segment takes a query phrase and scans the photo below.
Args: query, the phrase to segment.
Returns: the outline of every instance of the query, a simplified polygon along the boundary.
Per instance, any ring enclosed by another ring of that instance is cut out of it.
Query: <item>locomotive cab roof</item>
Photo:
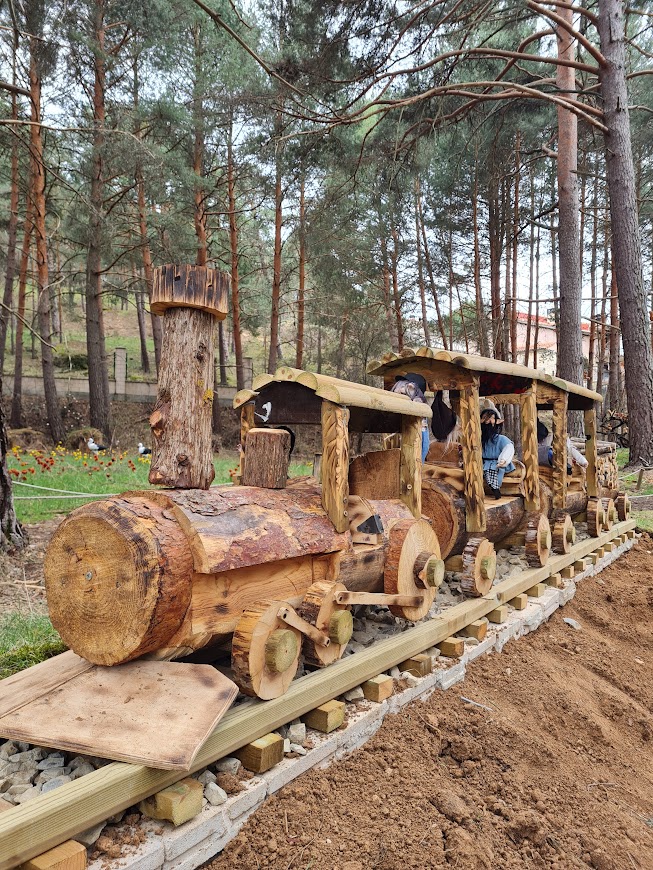
[[[299,424],[321,425],[322,402],[326,401],[349,408],[349,431],[367,433],[390,433],[400,431],[402,417],[432,418],[432,410],[424,403],[411,401],[408,397],[375,387],[359,384],[328,376],[284,366],[277,369],[273,375],[263,374],[254,379],[252,389],[240,390],[235,397],[233,405],[237,409],[253,401],[256,425]]]
[[[592,408],[595,402],[602,402],[602,395],[584,387],[550,375],[543,371],[518,364],[485,357],[423,346],[417,349],[406,348],[399,353],[388,352],[379,360],[372,361],[367,368],[368,374],[382,376],[387,387],[393,382],[396,375],[411,372],[422,374],[434,389],[458,390],[474,378],[478,378],[479,396],[519,396],[536,386],[538,408],[552,407],[556,397],[566,393],[568,397],[568,410],[584,410]]]

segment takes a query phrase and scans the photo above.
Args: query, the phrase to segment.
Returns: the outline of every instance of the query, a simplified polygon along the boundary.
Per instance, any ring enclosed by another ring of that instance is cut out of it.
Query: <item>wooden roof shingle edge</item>
[[[431,418],[432,412],[429,406],[420,402],[413,402],[406,396],[375,387],[358,384],[333,377],[314,373],[286,366],[277,369],[274,375],[262,374],[254,379],[252,388],[239,391],[234,398],[233,407],[238,408],[255,398],[265,387],[274,382],[281,383],[288,382],[297,383],[311,390],[319,397],[335,404],[414,417]]]
[[[412,360],[419,360],[422,364],[425,360],[432,359],[474,372],[486,372],[534,380],[547,384],[564,392],[571,393],[596,402],[603,402],[603,396],[584,387],[550,375],[540,369],[533,369],[519,364],[468,354],[421,346],[417,349],[405,348],[399,353],[389,352],[383,355],[380,360],[372,360],[367,367],[367,374],[381,375],[388,370],[408,363]]]

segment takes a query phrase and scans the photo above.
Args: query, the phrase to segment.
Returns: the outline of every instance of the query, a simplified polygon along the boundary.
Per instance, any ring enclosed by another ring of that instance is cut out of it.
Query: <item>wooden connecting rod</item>
[[[385,606],[394,605],[402,607],[417,607],[421,605],[424,597],[420,595],[397,595],[381,593],[355,592],[340,592],[335,595],[335,599],[338,604],[355,605],[360,605],[360,604]]]
[[[295,628],[308,637],[319,646],[324,647],[328,647],[331,643],[329,637],[321,632],[313,625],[299,616],[295,610],[289,605],[285,605],[278,610],[277,616],[287,624]]]

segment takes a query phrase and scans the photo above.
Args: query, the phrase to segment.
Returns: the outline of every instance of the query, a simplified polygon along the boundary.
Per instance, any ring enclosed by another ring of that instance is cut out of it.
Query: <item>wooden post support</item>
[[[69,840],[20,865],[20,870],[85,870],[88,862],[88,854],[85,846],[75,840]]]
[[[398,666],[400,672],[407,672],[417,677],[422,677],[428,675],[432,670],[432,656],[422,653],[414,656],[402,662]]]
[[[611,553],[615,548],[616,550],[616,546],[613,541],[610,541],[605,544],[604,544],[603,548],[606,553]]]
[[[528,605],[528,597],[526,593],[520,593],[508,602],[514,609],[520,611],[525,609]]]
[[[599,560],[603,558],[605,554],[605,548],[603,547],[599,547],[594,551],[598,559]]]
[[[553,498],[552,503],[554,509],[565,509],[566,505],[567,477],[567,421],[568,393],[561,392],[556,396],[553,406],[553,440],[552,444],[553,454]]]
[[[636,538],[636,534],[635,530],[629,530],[626,534],[628,539],[634,539]]]
[[[417,519],[421,517],[421,479],[422,465],[421,458],[422,436],[422,418],[405,416],[402,419],[402,426],[400,456],[400,497]]]
[[[564,585],[562,581],[562,577],[560,573],[556,572],[549,577],[545,580],[545,584],[553,588],[559,589],[563,588]]]
[[[483,619],[473,621],[469,625],[462,629],[461,634],[465,636],[476,638],[479,642],[483,641],[487,635],[488,623],[487,619],[483,618]]]
[[[282,737],[275,733],[269,733],[248,744],[238,751],[235,755],[246,769],[257,774],[265,772],[277,764],[283,759],[284,751],[284,742]]]
[[[244,457],[241,473],[241,484],[247,486],[256,486],[274,489],[281,489],[286,487],[289,465],[291,439],[288,431],[281,429],[271,429],[251,428],[247,434]]]
[[[573,563],[573,566],[576,573],[580,573],[584,572],[587,566],[586,559],[583,558]]]
[[[597,456],[596,433],[596,414],[595,405],[591,409],[584,410],[584,422],[586,443],[585,454],[588,464],[586,470],[586,479],[587,493],[588,497],[593,498],[598,497],[597,474]]]
[[[487,521],[484,497],[481,433],[479,406],[479,376],[474,376],[471,384],[462,386],[460,392],[460,404],[461,434],[465,488],[466,516],[466,527],[468,532],[473,533],[484,532],[487,527]]]
[[[521,428],[523,459],[525,466],[524,491],[524,506],[527,511],[534,511],[540,509],[539,486],[539,477],[537,424],[536,383],[521,401]]]
[[[228,275],[202,266],[166,265],[155,270],[151,302],[151,312],[163,315],[163,341],[156,403],[150,418],[152,433],[152,457],[149,482],[175,488],[208,488],[214,477],[212,442],[212,415],[214,372],[215,322],[227,316]]]
[[[489,621],[495,624],[500,624],[506,621],[508,614],[508,609],[507,605],[501,605],[496,608],[487,615]]]
[[[171,821],[176,827],[193,818],[201,812],[203,799],[203,785],[198,781],[189,777],[171,785],[151,797],[140,802],[139,809],[145,815],[153,819]]]
[[[345,407],[324,400],[321,407],[321,416],[323,441],[322,460],[322,505],[338,532],[345,532],[349,529],[348,514],[349,487],[348,478],[349,454],[349,439],[348,432],[349,410]]]
[[[363,683],[362,688],[365,698],[370,701],[379,703],[392,696],[394,688],[394,682],[393,678],[385,674],[381,674]]]
[[[310,711],[304,718],[305,724],[309,727],[324,733],[329,733],[343,725],[345,712],[345,703],[337,700],[331,700]]]
[[[575,575],[575,570],[573,565],[569,565],[562,568],[561,573],[562,579],[573,579]]]
[[[537,583],[532,587],[527,590],[525,594],[529,597],[539,598],[545,593],[546,589],[546,585],[543,583]]]
[[[443,656],[456,658],[461,656],[464,651],[464,638],[454,636],[444,640],[437,645]]]

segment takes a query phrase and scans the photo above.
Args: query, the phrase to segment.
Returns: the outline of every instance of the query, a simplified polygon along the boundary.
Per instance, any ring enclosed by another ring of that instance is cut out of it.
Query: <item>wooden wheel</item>
[[[496,555],[494,544],[484,537],[480,536],[473,536],[469,540],[462,554],[462,574],[460,584],[462,591],[473,597],[479,597],[487,593],[492,586],[496,573]]]
[[[525,549],[526,559],[530,567],[537,567],[544,566],[548,560],[552,543],[551,531],[549,521],[545,514],[534,511],[527,514],[527,520],[525,538]]]
[[[615,504],[619,521],[624,521],[630,516],[631,510],[631,503],[629,497],[625,491],[618,492]]]
[[[604,512],[603,527],[605,531],[611,529],[614,524],[618,519],[617,511],[614,500],[611,498],[604,498],[603,501]]]
[[[318,667],[324,667],[341,658],[353,632],[353,618],[347,605],[336,604],[335,593],[348,591],[343,584],[319,581],[309,587],[300,606],[296,608],[298,614],[304,619],[329,636],[330,645],[326,647],[319,646],[307,636],[303,636],[303,650],[306,663]]]
[[[552,548],[555,553],[562,554],[569,553],[571,546],[576,542],[576,531],[571,516],[565,511],[557,511],[553,517],[554,523],[554,527],[552,533]]]
[[[426,564],[433,555],[440,561],[440,550],[437,536],[427,521],[423,519],[411,519],[397,521],[390,527],[388,549],[384,577],[384,591],[389,594],[412,595],[419,595],[423,598],[421,605],[413,607],[390,605],[391,612],[395,615],[414,622],[423,618],[428,612],[435,597],[437,587],[429,585],[428,580],[419,576],[420,572],[424,574]],[[443,573],[444,564],[435,574]]]
[[[284,602],[267,600],[249,606],[243,613],[234,632],[232,644],[232,663],[235,681],[243,693],[267,700],[279,697],[285,693],[297,671],[301,647],[301,632],[280,620],[277,614]]]
[[[604,522],[604,507],[601,500],[596,498],[589,498],[587,506],[587,520],[588,532],[592,538],[600,535]]]

